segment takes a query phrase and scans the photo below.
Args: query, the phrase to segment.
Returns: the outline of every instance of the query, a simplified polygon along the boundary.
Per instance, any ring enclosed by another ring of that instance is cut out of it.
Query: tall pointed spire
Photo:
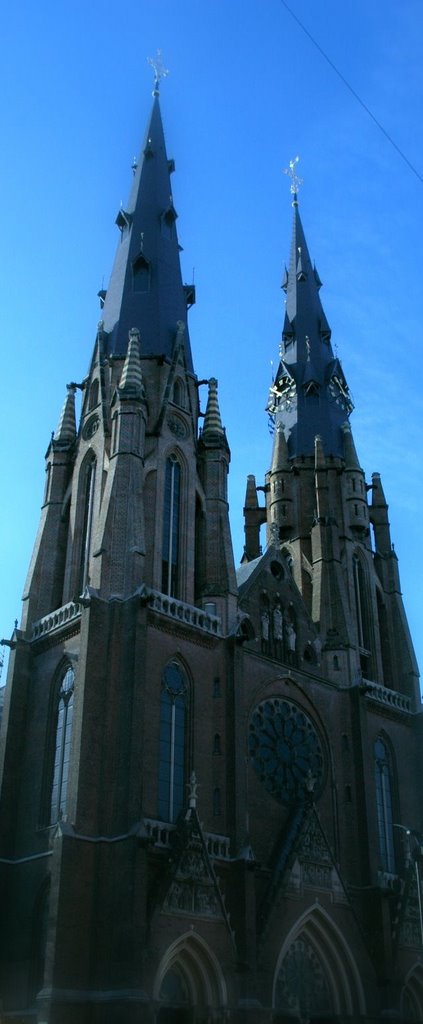
[[[326,454],[344,457],[342,427],[353,407],[347,384],[339,361],[334,355],[331,345],[331,331],[322,306],[319,294],[321,283],[316,267],[312,264],[299,212],[297,192],[293,191],[293,226],[289,268],[285,270],[282,287],[286,294],[286,309],[282,337],[281,359],[271,393],[269,408],[283,427],[288,444],[289,456],[313,455],[316,435],[321,436]]]
[[[173,200],[170,177],[175,165],[167,157],[159,101],[158,83],[156,78],[152,110],[139,160],[133,167],[134,175],[131,193],[126,207],[119,210],[116,220],[121,236],[102,313],[105,332],[108,336],[108,352],[113,355],[125,355],[127,347],[129,331],[134,327],[140,331],[143,341],[143,353],[147,356],[171,357],[177,321],[187,321],[187,306],[194,302],[194,288],[184,286],[182,282],[176,222],[177,214]],[[186,353],[188,369],[192,371],[192,361],[188,333],[186,331]]]

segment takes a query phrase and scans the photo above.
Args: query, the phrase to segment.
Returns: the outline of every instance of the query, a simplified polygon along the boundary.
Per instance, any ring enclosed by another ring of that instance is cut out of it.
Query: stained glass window
[[[268,792],[283,804],[288,805],[297,799],[302,797],[307,790],[317,791],[321,786],[323,770],[323,754],[319,738],[311,720],[298,706],[289,701],[277,697],[263,702],[253,712],[249,729],[249,751],[255,771]]]

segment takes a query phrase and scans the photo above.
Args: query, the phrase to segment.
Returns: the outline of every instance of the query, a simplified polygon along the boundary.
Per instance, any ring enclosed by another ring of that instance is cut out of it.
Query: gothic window
[[[172,399],[173,403],[183,408],[185,407],[185,392],[184,385],[180,378],[176,378],[174,382],[173,388]]]
[[[218,817],[221,813],[221,792],[219,787],[215,787],[213,793],[213,815]]]
[[[96,468],[96,460],[92,455],[85,463],[81,471],[82,485],[82,522],[80,556],[79,593],[83,590],[88,581],[89,563],[91,548],[94,495]]]
[[[221,754],[221,738],[219,732],[214,735],[213,749],[213,753],[216,754]]]
[[[217,698],[221,696],[221,684],[220,677],[215,677],[213,681],[213,698]]]
[[[163,675],[160,703],[160,744],[159,767],[159,790],[158,803],[159,817],[163,820],[169,822],[175,821],[182,808],[185,798],[187,718],[188,690],[185,676],[177,662],[171,662],[166,668]]]
[[[297,804],[303,799],[311,782],[317,795],[323,783],[324,758],[320,741],[311,719],[296,704],[278,697],[267,699],[257,706],[250,719],[248,745],[253,766],[260,781],[268,793],[285,806]]]
[[[368,656],[371,649],[369,614],[369,601],[368,586],[365,568],[361,559],[357,554],[353,559],[353,573],[356,614],[359,646],[362,650],[361,665],[363,672],[368,671]]]
[[[66,812],[66,807],[72,728],[74,688],[74,671],[69,665],[61,677],[57,697],[55,728],[54,753],[50,807],[50,824],[54,823],[61,819]]]
[[[44,503],[48,502],[49,496],[50,487],[51,469],[51,463],[49,462],[46,467],[45,492],[44,490]]]
[[[391,760],[388,747],[379,736],[374,745],[376,793],[380,859],[382,870],[391,873],[396,872],[393,832],[392,794],[392,781]]]
[[[180,499],[181,467],[174,454],[166,460],[164,498],[162,554],[162,592],[174,597],[178,597],[179,583],[179,543],[180,521]]]
[[[141,252],[133,264],[133,286],[134,292],[143,293],[148,293],[150,286],[150,265]]]
[[[92,383],[90,388],[89,395],[89,410],[92,410],[98,404],[99,388],[99,382],[96,378]]]

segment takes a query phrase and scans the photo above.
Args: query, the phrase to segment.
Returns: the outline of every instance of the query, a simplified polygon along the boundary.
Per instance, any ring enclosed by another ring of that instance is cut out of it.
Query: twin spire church
[[[128,202],[118,213],[119,242],[109,287],[100,293],[102,310],[87,378],[70,386],[46,456],[46,482],[40,522],[24,592],[22,621],[12,636],[0,747],[0,1020],[44,1024],[244,1024],[421,1022],[423,1018],[423,928],[420,871],[423,808],[416,783],[422,771],[422,721],[418,673],[401,597],[397,559],[391,542],[387,504],[379,473],[366,481],[349,424],[352,400],[320,298],[321,280],[310,258],[294,190],[292,248],[283,281],[286,299],[280,360],[268,403],[274,426],[272,453],[263,422],[263,480],[248,477],[244,510],[245,546],[241,567],[234,565],[227,496],[230,451],[219,406],[216,377],[210,375],[206,410],[202,417],[187,318],[196,290],[182,281],[171,178],[175,164],[166,154],[157,83],[150,117]],[[83,392],[80,420],[75,417],[76,390]]]

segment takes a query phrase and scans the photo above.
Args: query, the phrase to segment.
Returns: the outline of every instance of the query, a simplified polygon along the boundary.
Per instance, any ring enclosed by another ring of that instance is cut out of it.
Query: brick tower
[[[268,405],[275,427],[270,468],[260,489],[249,476],[244,510],[246,543],[242,566],[235,572],[226,499],[230,452],[219,408],[216,378],[199,382],[194,371],[186,317],[196,292],[182,282],[174,205],[156,80],[153,106],[129,201],[116,218],[120,239],[87,377],[69,385],[59,423],[46,454],[46,485],[40,524],[27,580],[22,621],[12,637],[0,751],[0,986],[3,1018],[50,1024],[281,1024],[288,1021],[377,1022],[389,1016],[408,1022],[423,1020],[423,976],[420,883],[422,808],[416,784],[422,761],[418,674],[401,598],[397,560],[391,544],[386,500],[378,473],[366,484],[348,423],[353,404],[319,296],[321,281],[310,259],[293,182],[294,225],[290,261],[282,283],[287,297],[280,362]],[[199,430],[199,386],[209,387],[204,417]],[[260,526],[266,527],[266,551],[260,549]],[[78,426],[74,398],[83,392]]]

